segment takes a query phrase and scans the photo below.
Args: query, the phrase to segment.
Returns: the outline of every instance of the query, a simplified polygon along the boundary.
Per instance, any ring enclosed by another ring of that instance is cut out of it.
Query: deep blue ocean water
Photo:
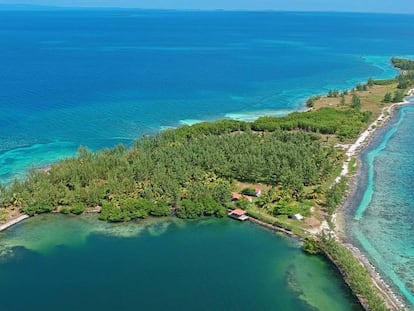
[[[75,153],[79,145],[85,145],[95,150],[121,143],[127,144],[144,134],[152,134],[163,128],[219,118],[252,119],[265,114],[285,114],[293,110],[302,109],[307,96],[330,89],[350,87],[370,77],[383,78],[396,75],[389,63],[390,56],[402,56],[414,53],[414,15],[250,12],[200,12],[116,10],[56,10],[52,11],[0,11],[0,181],[10,182],[12,178],[22,176],[31,165],[42,166]]]

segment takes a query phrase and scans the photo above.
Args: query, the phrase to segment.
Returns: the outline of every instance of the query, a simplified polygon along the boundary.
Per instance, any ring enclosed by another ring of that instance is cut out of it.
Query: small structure
[[[244,199],[251,203],[253,201],[252,197],[245,195],[240,194],[236,192],[232,192],[232,201],[237,201],[243,199]]]
[[[242,197],[248,201],[248,202],[252,203],[253,201],[252,197],[250,196],[245,195]]]
[[[246,211],[245,211],[241,209],[234,209],[236,210],[231,210],[228,214],[228,216],[237,220],[241,221],[245,221],[249,219],[249,217],[245,214],[247,214]]]
[[[261,195],[261,189],[260,188],[256,188],[255,191],[255,193],[256,197],[260,197]]]
[[[302,220],[305,218],[299,213],[296,214],[291,217],[296,220]]]
[[[239,200],[243,198],[243,195],[240,194],[236,192],[232,192],[232,200],[235,201]]]

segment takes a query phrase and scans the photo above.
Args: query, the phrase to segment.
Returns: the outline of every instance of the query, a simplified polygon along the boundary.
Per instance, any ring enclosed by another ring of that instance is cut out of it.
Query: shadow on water
[[[137,303],[142,309],[170,310],[179,308],[183,310],[227,310],[231,309],[244,310],[361,310],[335,269],[326,261],[318,257],[304,254],[297,242],[248,223],[240,223],[226,219],[209,219],[198,221],[183,221],[172,219],[165,221],[154,220],[116,225],[100,222],[92,217],[69,217],[61,215],[47,215],[30,219],[0,234],[1,247],[0,274],[0,300],[6,301],[7,311],[32,309],[53,310],[88,310],[92,309],[107,310],[136,310]],[[23,292],[26,299],[18,299]]]

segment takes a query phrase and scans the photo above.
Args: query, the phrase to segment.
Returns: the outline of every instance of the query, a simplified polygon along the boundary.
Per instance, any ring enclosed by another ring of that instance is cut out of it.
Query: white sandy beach
[[[358,138],[352,145],[350,145],[346,153],[346,159],[343,165],[340,175],[336,178],[335,182],[338,183],[341,179],[343,177],[348,175],[349,163],[352,157],[358,155],[362,148],[364,148],[369,142],[375,132],[381,127],[390,119],[393,114],[394,109],[398,106],[409,104],[407,96],[403,102],[395,103],[387,107],[384,107],[379,117],[373,122],[370,125]],[[410,89],[408,92],[408,97],[414,96],[414,89]]]

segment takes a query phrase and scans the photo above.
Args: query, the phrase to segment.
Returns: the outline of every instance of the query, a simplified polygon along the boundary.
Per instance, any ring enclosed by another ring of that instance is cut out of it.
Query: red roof
[[[238,200],[243,198],[244,197],[240,194],[235,192],[232,192],[232,198]]]
[[[241,209],[236,209],[232,211],[231,214],[234,214],[238,216],[242,216],[246,214],[246,211],[245,211]]]

